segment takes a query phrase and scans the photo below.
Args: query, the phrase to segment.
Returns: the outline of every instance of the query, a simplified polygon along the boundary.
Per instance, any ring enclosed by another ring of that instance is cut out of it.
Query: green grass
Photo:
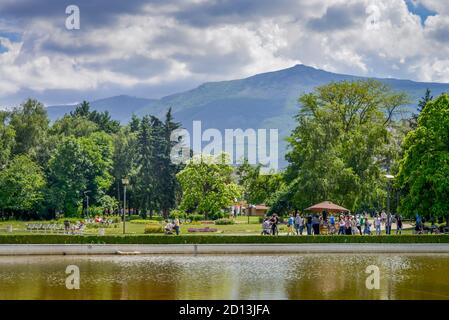
[[[183,235],[179,236],[153,235],[110,235],[100,236],[78,235],[60,235],[30,234],[26,235],[2,234],[0,237],[0,244],[255,244],[259,243],[264,244],[272,243],[287,244],[312,243],[449,243],[449,235],[408,235],[396,236],[392,235],[374,236],[280,236],[265,236],[255,235],[251,236],[245,235],[240,236],[224,235]]]

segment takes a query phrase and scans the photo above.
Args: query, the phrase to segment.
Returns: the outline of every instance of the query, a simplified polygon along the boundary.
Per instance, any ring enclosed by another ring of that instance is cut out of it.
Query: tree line
[[[123,190],[122,179],[127,177],[130,182],[127,207],[151,214],[156,210],[168,215],[169,210],[175,207],[176,195],[180,188],[175,175],[181,168],[170,161],[170,153],[173,143],[170,139],[171,133],[181,126],[173,120],[171,109],[168,110],[163,121],[151,115],[140,118],[133,116],[129,124],[121,126],[118,121],[112,120],[108,112],[92,111],[88,102],[84,101],[74,111],[51,124],[47,116],[44,106],[36,100],[30,99],[20,106],[10,111],[0,111],[0,207],[2,216],[31,219],[36,218],[54,218],[58,213],[69,217],[81,215],[85,213],[88,200],[93,212],[96,208],[109,212],[117,212],[123,200]]]
[[[4,217],[12,216],[24,218],[53,218],[58,213],[67,216],[79,216],[86,212],[87,198],[93,209],[117,213],[123,206],[123,178],[128,177],[127,206],[143,216],[159,213],[166,217],[171,213],[182,214],[200,214],[208,218],[220,218],[224,210],[237,203],[268,204],[271,213],[284,214],[301,210],[318,202],[331,200],[355,212],[389,209],[411,217],[418,215],[449,218],[449,97],[446,93],[435,99],[428,90],[418,104],[417,113],[408,118],[403,116],[404,107],[411,104],[406,94],[394,91],[383,83],[373,80],[329,83],[299,97],[299,110],[295,118],[296,126],[287,139],[289,146],[286,156],[289,165],[281,172],[268,175],[261,174],[261,166],[249,165],[247,161],[237,167],[230,165],[225,155],[212,156],[198,155],[185,164],[177,164],[171,161],[171,151],[177,142],[170,139],[174,131],[181,125],[174,121],[170,108],[162,120],[150,115],[139,118],[134,115],[129,123],[123,125],[112,119],[108,113],[91,110],[87,102],[81,103],[74,111],[51,124],[42,104],[32,98],[13,110],[0,112],[0,212]]]

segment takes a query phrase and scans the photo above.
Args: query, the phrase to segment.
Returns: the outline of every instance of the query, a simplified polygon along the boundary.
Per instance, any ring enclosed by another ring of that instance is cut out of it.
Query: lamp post
[[[86,198],[86,217],[89,218],[89,198],[88,193],[92,192],[90,190],[86,190],[85,192],[84,190],[84,194]]]
[[[391,179],[392,181],[395,177],[392,175],[388,174],[384,176],[386,177],[388,181],[388,185],[387,202],[387,213],[390,214],[390,202],[391,186]]]
[[[123,212],[123,234],[125,234],[125,222],[126,218],[125,216],[126,208],[126,188],[128,184],[129,186],[129,179],[126,177],[122,179],[122,183],[124,187],[124,195]]]

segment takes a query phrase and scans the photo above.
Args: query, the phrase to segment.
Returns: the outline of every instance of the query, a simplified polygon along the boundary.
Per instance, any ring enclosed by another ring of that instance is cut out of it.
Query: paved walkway
[[[41,244],[29,244],[25,245],[7,244],[0,245],[0,256],[11,255],[99,255],[103,254],[107,255],[118,254],[126,255],[139,254],[270,254],[293,253],[301,254],[308,253],[433,253],[449,253],[449,244],[365,244],[354,243],[350,244],[204,244],[192,245],[164,244],[160,245],[124,244],[95,244],[91,245],[85,244],[63,244],[59,245]]]

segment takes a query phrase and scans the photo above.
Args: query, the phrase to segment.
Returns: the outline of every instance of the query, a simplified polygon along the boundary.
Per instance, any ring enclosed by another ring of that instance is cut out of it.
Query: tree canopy
[[[404,195],[401,200],[400,209],[402,213],[408,216],[413,216],[418,213],[423,215],[441,217],[445,216],[449,219],[449,95],[445,94],[432,101],[427,103],[419,116],[416,129],[408,133],[403,144],[404,156],[399,165],[399,171],[397,183],[403,190]]]

